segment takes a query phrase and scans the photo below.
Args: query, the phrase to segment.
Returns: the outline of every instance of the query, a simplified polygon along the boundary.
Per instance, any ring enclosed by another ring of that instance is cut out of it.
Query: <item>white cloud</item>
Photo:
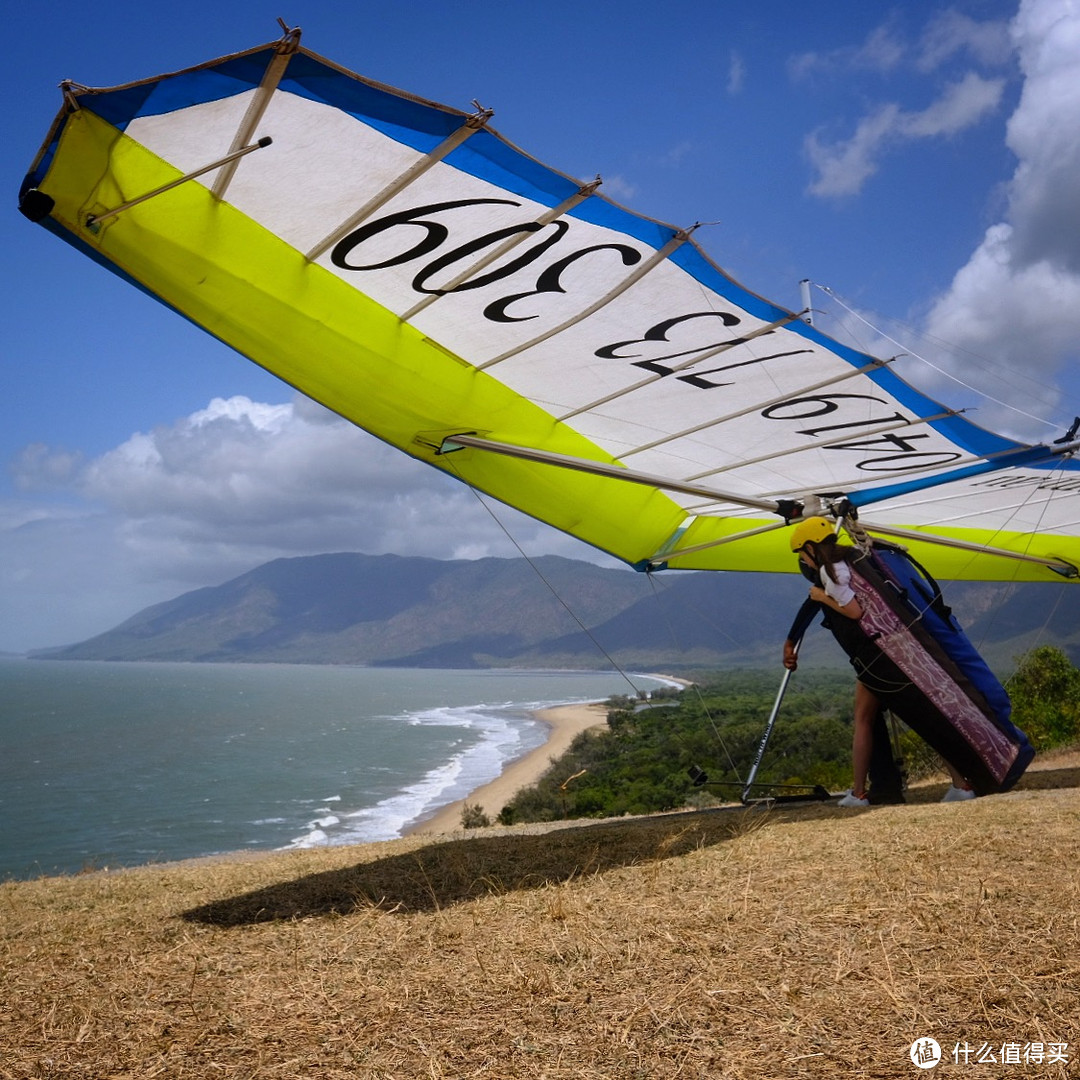
[[[17,488],[28,491],[42,490],[67,485],[82,463],[82,455],[64,450],[51,448],[41,443],[33,443],[24,448],[14,464],[13,477]]]
[[[615,201],[629,202],[637,194],[637,187],[633,183],[618,175],[604,177],[601,190],[602,194]]]
[[[794,57],[789,63],[789,75],[797,80],[815,77],[847,80],[869,72],[884,79],[902,77],[908,92],[950,63],[951,81],[932,90],[935,99],[922,110],[914,110],[895,100],[867,104],[849,137],[826,136],[824,124],[804,139],[804,150],[816,172],[808,192],[822,197],[854,196],[877,170],[886,154],[913,140],[952,136],[979,123],[999,107],[1006,80],[960,68],[959,61],[985,69],[999,69],[1011,62],[1013,51],[1005,21],[980,22],[951,8],[930,17],[917,44],[907,41],[897,15],[877,27],[858,45]]]
[[[1003,65],[1009,61],[1012,51],[1008,23],[1003,21],[990,21],[980,22],[951,8],[934,16],[924,30],[920,44],[917,65],[921,70],[928,71],[935,69],[958,53],[965,53],[984,66]]]
[[[984,78],[970,71],[960,81],[947,85],[937,100],[921,111],[906,111],[893,103],[882,105],[860,120],[852,138],[828,144],[816,132],[808,136],[805,143],[806,152],[818,175],[809,188],[810,193],[820,196],[844,196],[858,194],[867,179],[878,170],[880,158],[895,145],[910,140],[954,135],[978,123],[999,106],[1004,88],[1004,80]]]
[[[950,8],[932,15],[923,30],[917,43],[911,43],[905,37],[897,17],[891,17],[870,32],[861,43],[821,52],[806,52],[792,57],[788,64],[789,77],[797,81],[817,76],[845,77],[853,73],[873,73],[885,76],[912,65],[919,71],[927,72],[935,70],[954,57],[961,55],[984,67],[997,67],[1009,62],[1012,52],[1008,22],[1000,20],[979,21]]]
[[[16,482],[28,501],[0,510],[0,649],[17,650],[78,640],[111,627],[143,607],[196,587],[220,582],[274,558],[337,551],[415,555],[439,558],[513,557],[519,552],[469,488],[379,441],[305,398],[275,406],[236,397],[216,400],[178,423],[137,434],[93,460],[39,446],[26,449],[15,464]],[[499,504],[491,503],[499,520],[527,552],[554,552],[577,558],[603,558],[586,546]]]
[[[466,487],[369,436],[308,400],[274,407],[239,397],[220,400],[174,425],[138,435],[84,467],[77,483],[79,493],[123,518],[129,543],[142,549],[147,560],[159,561],[155,552],[166,552],[163,562],[180,558],[197,564],[216,557],[220,545],[228,545],[231,561],[341,549],[453,557],[461,544],[490,553],[494,545],[505,553],[507,544]],[[439,526],[449,520],[455,523],[449,534]]]
[[[860,45],[842,47],[824,52],[806,52],[792,57],[788,64],[788,71],[791,78],[797,81],[809,78],[815,75],[860,71],[883,73],[891,71],[901,64],[906,51],[906,47],[894,21],[890,20],[871,31]]]
[[[1008,124],[1008,144],[1019,161],[1009,186],[1007,219],[988,228],[982,242],[933,307],[927,322],[929,332],[962,348],[991,355],[1000,361],[1005,379],[1011,370],[1048,387],[1066,366],[1076,365],[1080,335],[1080,206],[1076,197],[1076,178],[1080,171],[1080,9],[1056,0],[1024,0],[1011,28],[1025,82],[1019,104]],[[1064,401],[1056,423],[1068,423],[1077,406]],[[1014,400],[1021,408],[1031,398],[1021,391]]]
[[[898,133],[905,138],[920,138],[953,135],[978,123],[999,106],[1005,86],[1004,79],[985,79],[973,72],[969,72],[960,81],[947,85],[940,98],[921,112],[899,113]]]
[[[810,193],[819,196],[844,196],[858,193],[867,179],[878,170],[877,158],[883,144],[896,129],[899,110],[896,105],[885,105],[860,121],[853,136],[846,141],[826,144],[816,132],[808,136],[804,144],[805,151],[818,175],[809,188]]]
[[[683,162],[695,149],[695,144],[689,140],[685,140],[673,146],[663,155],[659,159],[659,164],[664,167],[671,168],[680,166]]]

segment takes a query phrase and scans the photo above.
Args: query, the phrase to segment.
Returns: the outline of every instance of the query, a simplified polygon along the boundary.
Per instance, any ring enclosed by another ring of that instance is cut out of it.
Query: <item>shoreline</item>
[[[402,830],[401,836],[433,835],[465,831],[461,819],[465,804],[482,809],[494,823],[498,814],[517,792],[536,783],[556,759],[564,754],[578,734],[595,727],[602,727],[606,724],[607,706],[605,702],[558,705],[536,711],[532,715],[548,727],[548,738],[542,745],[507,763],[498,777],[474,789],[464,798],[441,807]]]
[[[466,832],[462,824],[462,811],[466,805],[479,808],[495,823],[498,813],[519,791],[536,783],[557,759],[565,753],[578,734],[596,727],[605,727],[608,708],[606,701],[555,705],[535,711],[531,715],[546,725],[549,731],[547,740],[540,746],[505,764],[499,776],[475,788],[463,798],[434,810],[401,830],[400,837]],[[672,683],[685,689],[693,685],[692,681],[669,675],[651,676]]]

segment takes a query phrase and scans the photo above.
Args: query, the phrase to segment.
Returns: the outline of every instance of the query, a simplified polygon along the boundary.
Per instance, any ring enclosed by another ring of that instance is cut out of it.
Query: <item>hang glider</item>
[[[22,188],[22,212],[310,397],[401,450],[639,568],[795,571],[787,537],[789,522],[813,513],[858,520],[870,533],[900,541],[944,579],[1080,580],[1080,470],[1075,429],[1056,445],[1026,445],[983,429],[903,382],[884,361],[831,341],[799,316],[747,291],[712,263],[687,230],[642,217],[602,196],[599,181],[583,183],[544,166],[491,130],[489,110],[457,111],[359,77],[299,46],[299,30],[279,41],[176,73],[109,89],[63,84],[63,106]]]

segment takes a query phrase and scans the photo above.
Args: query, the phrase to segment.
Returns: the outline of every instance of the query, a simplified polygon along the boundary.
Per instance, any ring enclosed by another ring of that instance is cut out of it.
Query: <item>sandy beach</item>
[[[501,810],[519,790],[536,782],[548,768],[553,760],[561,756],[580,732],[606,723],[607,706],[603,703],[587,703],[558,706],[536,712],[535,716],[549,727],[550,735],[544,744],[506,766],[500,776],[470,793],[465,799],[449,804],[407,830],[407,835],[440,834],[462,830],[461,815],[464,804],[480,807],[493,821]]]

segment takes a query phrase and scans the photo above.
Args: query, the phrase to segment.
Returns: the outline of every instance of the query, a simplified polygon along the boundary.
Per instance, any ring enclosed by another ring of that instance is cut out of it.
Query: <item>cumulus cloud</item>
[[[416,555],[439,558],[513,557],[519,551],[469,488],[385,445],[307,399],[274,406],[236,397],[218,400],[176,423],[133,435],[122,444],[92,460],[41,446],[27,448],[14,465],[19,490],[40,501],[0,508],[0,623],[8,627],[0,650],[57,644],[105,630],[143,607],[197,586],[220,582],[274,558],[338,551]],[[578,558],[598,557],[584,545],[499,504],[491,503],[499,520],[525,551],[555,552]]]
[[[214,400],[209,406],[174,425],[135,435],[122,445],[83,466],[77,485],[80,494],[123,518],[130,538],[149,552],[166,550],[168,560],[181,556],[199,561],[199,549],[213,553],[221,543],[249,559],[341,549],[457,558],[465,547],[472,553],[508,553],[508,544],[468,488],[369,436],[314,403],[300,397],[288,405],[268,405],[237,397]]]
[[[867,179],[877,171],[883,153],[900,142],[933,137],[951,136],[978,123],[999,106],[1005,85],[1004,79],[987,79],[971,71],[960,80],[946,86],[940,96],[925,109],[918,111],[905,110],[893,103],[882,105],[859,121],[852,138],[828,143],[818,132],[808,136],[805,143],[806,152],[817,173],[809,188],[810,193],[821,196],[843,196],[857,194]]]
[[[1011,29],[1024,81],[1020,102],[1007,125],[1007,143],[1019,161],[1009,185],[1007,217],[988,228],[981,243],[932,308],[927,323],[928,332],[957,345],[1001,360],[1003,380],[1015,371],[1048,387],[1062,370],[1076,364],[1080,334],[1080,209],[1076,197],[1076,177],[1080,171],[1080,10],[1053,0],[1023,0]],[[1057,422],[1066,424],[1077,406],[1064,401]]]
[[[1019,438],[1038,441],[1060,436],[1080,409],[1078,368],[1080,331],[1080,203],[1074,190],[1080,170],[1080,10],[1057,0],[1022,0],[1011,23],[980,23],[950,9],[929,22],[918,44],[915,68],[929,74],[958,59],[989,66],[1016,64],[1022,83],[1019,101],[1005,128],[1006,143],[1017,162],[1003,195],[1004,215],[985,230],[982,240],[942,294],[927,304],[918,352],[934,366],[900,363],[904,374],[932,394],[978,403],[977,422]],[[828,142],[819,132],[806,141],[807,152],[818,173],[811,190],[818,195],[855,195],[890,152],[905,140],[946,137],[979,122],[1000,106],[1003,81],[971,71],[948,86],[929,107],[913,113],[893,104],[879,105],[860,119],[852,136]],[[903,352],[895,341],[876,343],[884,353]],[[910,342],[911,327],[896,336]]]

